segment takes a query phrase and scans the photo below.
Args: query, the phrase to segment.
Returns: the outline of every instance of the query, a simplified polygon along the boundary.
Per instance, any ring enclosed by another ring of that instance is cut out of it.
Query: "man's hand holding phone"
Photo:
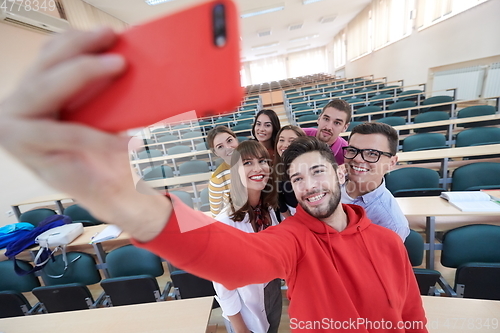
[[[139,240],[149,240],[161,230],[170,213],[170,202],[152,189],[145,195],[136,191],[132,179],[127,150],[128,138],[100,131],[87,126],[58,120],[58,114],[62,106],[92,81],[111,79],[121,74],[126,69],[126,62],[121,55],[95,54],[114,45],[117,35],[110,29],[100,29],[92,32],[69,31],[52,39],[45,45],[36,61],[15,91],[0,104],[0,144],[8,151],[52,187],[69,195],[91,210],[93,215],[104,221],[118,224]],[[137,222],[145,223],[142,228]]]

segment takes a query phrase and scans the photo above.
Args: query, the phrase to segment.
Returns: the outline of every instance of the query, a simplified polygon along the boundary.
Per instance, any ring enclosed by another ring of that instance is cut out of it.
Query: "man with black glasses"
[[[341,199],[342,203],[356,204],[361,206],[366,210],[368,218],[374,223],[392,230],[398,234],[404,242],[409,233],[408,222],[393,196],[385,186],[384,175],[396,165],[397,161],[398,133],[390,126],[383,123],[363,123],[353,128],[348,143],[348,147],[343,147],[344,162],[347,170],[347,179],[341,190]]]

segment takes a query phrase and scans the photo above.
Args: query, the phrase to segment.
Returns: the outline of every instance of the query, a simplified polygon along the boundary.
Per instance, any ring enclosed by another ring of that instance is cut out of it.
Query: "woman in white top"
[[[215,219],[248,233],[258,232],[278,223],[273,209],[277,207],[277,195],[272,180],[269,153],[258,141],[245,141],[238,146],[233,153],[231,161],[231,174],[232,178],[229,205]],[[223,285],[213,282],[217,295],[217,299],[223,311],[223,316],[226,320],[226,327],[229,333],[251,332],[256,333],[277,332],[281,315],[282,303],[280,278],[267,283],[250,285],[232,290],[228,290]]]

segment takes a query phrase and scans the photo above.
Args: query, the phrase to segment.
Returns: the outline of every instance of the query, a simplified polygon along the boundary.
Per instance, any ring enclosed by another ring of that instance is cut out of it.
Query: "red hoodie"
[[[191,210],[173,196],[174,211],[166,227],[155,239],[147,243],[137,245],[150,250],[169,260],[174,265],[200,276],[223,284],[230,289],[254,283],[263,283],[278,277],[286,279],[288,287],[290,326],[293,332],[316,332],[342,330],[356,332],[427,332],[425,315],[416,281],[404,247],[397,234],[387,229],[371,223],[360,206],[352,205],[342,205],[348,220],[347,228],[340,233],[323,222],[311,216],[298,205],[296,214],[277,226],[271,227],[260,233],[250,234],[217,222],[203,213]]]

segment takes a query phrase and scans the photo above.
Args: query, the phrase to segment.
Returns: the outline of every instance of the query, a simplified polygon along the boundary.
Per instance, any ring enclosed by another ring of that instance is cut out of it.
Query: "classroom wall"
[[[0,100],[3,100],[16,86],[27,68],[36,56],[40,48],[49,36],[44,34],[17,27],[9,24],[0,23],[0,40],[2,44],[2,49],[0,67]],[[42,183],[28,170],[17,162],[4,150],[0,147],[0,182],[1,186],[0,195],[0,226],[10,223],[18,222],[14,216],[9,217],[5,214],[10,208],[10,204],[28,199],[35,196],[53,193],[54,191]]]
[[[391,81],[404,79],[404,85],[418,84],[427,82],[429,68],[457,63],[496,55],[500,55],[500,40],[497,35],[500,30],[500,21],[497,16],[500,11],[500,1],[491,0],[419,32],[415,30],[410,36],[352,62],[348,62],[345,67],[346,78],[372,74],[376,77],[387,77]]]

